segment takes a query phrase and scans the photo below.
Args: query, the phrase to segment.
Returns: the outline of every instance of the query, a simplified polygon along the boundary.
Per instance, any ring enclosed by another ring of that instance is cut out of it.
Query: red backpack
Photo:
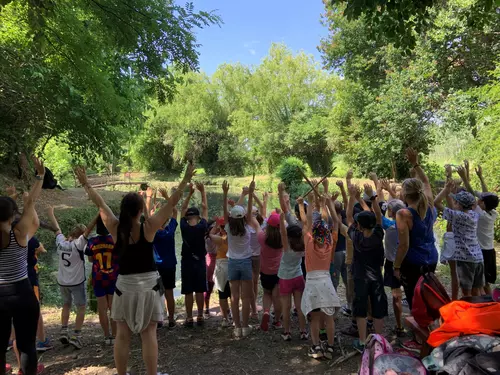
[[[412,308],[411,313],[417,323],[422,327],[427,329],[430,324],[435,320],[440,318],[439,309],[445,305],[451,302],[451,300],[443,286],[437,278],[434,273],[427,273],[421,276],[415,288],[412,304]]]

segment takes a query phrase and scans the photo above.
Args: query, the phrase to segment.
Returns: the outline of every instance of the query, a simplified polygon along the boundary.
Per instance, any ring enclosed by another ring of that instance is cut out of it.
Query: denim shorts
[[[228,281],[240,281],[252,280],[252,257],[244,259],[234,259],[228,258]]]
[[[77,307],[86,305],[86,283],[84,282],[80,284],[75,286],[60,286],[60,290],[62,299],[63,300],[63,304],[67,305],[71,305],[73,301]]]

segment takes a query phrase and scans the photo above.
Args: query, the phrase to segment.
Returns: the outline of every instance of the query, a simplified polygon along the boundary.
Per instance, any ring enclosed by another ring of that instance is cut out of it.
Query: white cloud
[[[254,49],[250,49],[248,50],[251,55],[255,55],[256,54],[256,50]]]

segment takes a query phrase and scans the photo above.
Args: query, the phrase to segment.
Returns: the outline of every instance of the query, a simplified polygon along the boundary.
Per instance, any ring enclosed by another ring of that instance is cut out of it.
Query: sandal
[[[203,326],[204,324],[204,317],[202,316],[198,316],[197,319],[196,323],[198,327],[199,326]]]
[[[192,328],[194,325],[194,323],[193,318],[189,318],[191,319],[186,319],[186,321],[184,323],[184,327],[188,328]]]

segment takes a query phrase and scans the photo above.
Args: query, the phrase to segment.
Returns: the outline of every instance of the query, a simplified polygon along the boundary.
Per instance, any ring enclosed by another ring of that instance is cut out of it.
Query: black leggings
[[[17,345],[21,358],[21,369],[25,375],[36,375],[37,369],[36,334],[40,310],[39,304],[28,279],[12,284],[0,285],[0,375],[5,375],[6,353],[11,333],[11,326],[14,325]]]
[[[424,266],[419,265],[415,265],[405,260],[401,264],[400,272],[401,276],[401,283],[404,289],[405,295],[411,312],[413,302],[414,290],[421,276],[428,272],[433,272],[436,270],[437,264],[426,265]]]

